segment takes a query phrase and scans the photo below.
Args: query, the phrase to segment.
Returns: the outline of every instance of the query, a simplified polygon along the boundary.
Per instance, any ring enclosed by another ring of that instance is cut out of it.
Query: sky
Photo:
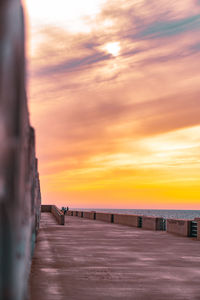
[[[75,208],[145,208],[172,209],[200,209],[200,81],[200,0],[194,0],[130,0],[75,0],[71,1],[61,0],[25,0],[27,31],[27,69],[28,93],[31,122],[36,129],[37,155],[39,159],[39,168],[43,203],[64,205]]]

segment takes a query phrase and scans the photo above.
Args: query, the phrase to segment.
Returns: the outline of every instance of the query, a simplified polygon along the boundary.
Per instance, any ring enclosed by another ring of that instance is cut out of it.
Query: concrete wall
[[[74,216],[78,216],[78,211],[71,211],[71,215]]]
[[[141,226],[143,229],[156,231],[159,230],[166,230],[164,223],[164,219],[159,217],[143,216],[134,215],[116,214],[98,212],[92,211],[88,212],[75,211],[73,212],[69,211],[68,214],[71,215],[82,217],[94,220],[104,221],[105,222],[119,224],[128,226],[139,227]],[[191,220],[177,220],[167,219],[166,222],[167,232],[176,234],[182,236],[191,236]],[[196,218],[198,225],[197,239],[200,240],[200,218]],[[139,222],[142,217],[142,223]]]
[[[94,220],[96,219],[96,212],[92,211],[88,212],[89,211],[69,211],[68,214],[70,216],[76,216],[84,218],[86,218]]]
[[[67,211],[67,215],[69,216],[73,216],[73,211]]]
[[[97,213],[96,211],[96,220],[107,222],[111,223],[112,217],[113,214],[107,213]]]
[[[90,215],[90,219],[95,220],[96,220],[96,211],[91,211]]]
[[[138,227],[139,223],[139,216],[135,215],[131,215],[119,214],[114,214],[114,223],[117,224],[125,225],[129,226]]]
[[[196,218],[197,224],[197,240],[200,240],[200,218]]]
[[[41,212],[50,212],[51,214],[52,205],[41,205]]]
[[[0,299],[13,300],[25,300],[27,293],[27,282],[30,270],[31,258],[33,252],[40,219],[40,205],[41,201],[40,186],[37,160],[35,154],[35,139],[34,130],[30,125],[27,104],[25,80],[24,34],[24,26],[23,11],[19,0],[1,0],[0,3],[0,108],[0,215]]]
[[[188,220],[182,220],[168,219],[167,222],[167,232],[182,236],[186,236],[184,237],[190,236],[190,221]]]
[[[90,212],[85,212],[84,210],[83,214],[83,218],[93,219],[92,218],[92,213]]]
[[[148,230],[162,230],[162,223],[163,219],[161,218],[156,217],[152,217],[142,216],[142,228]]]
[[[59,225],[64,225],[65,223],[65,216],[64,214],[57,206],[53,205],[41,205],[41,211],[42,213],[47,212],[52,213],[53,215],[56,219]]]
[[[53,205],[52,204],[51,211],[51,212],[56,219],[59,225],[64,225],[65,223],[65,216],[63,212],[59,209],[58,208],[57,206]]]

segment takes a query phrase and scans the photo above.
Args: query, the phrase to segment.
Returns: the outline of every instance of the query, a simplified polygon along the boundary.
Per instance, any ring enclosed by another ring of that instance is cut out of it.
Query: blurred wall
[[[24,30],[23,11],[19,0],[0,0],[0,300],[22,300],[26,298],[27,292],[27,284],[31,261],[31,257],[34,247],[37,231],[39,227],[41,194],[37,164],[37,160],[35,156],[35,137],[33,128],[30,127],[27,105],[25,77],[24,36]]]

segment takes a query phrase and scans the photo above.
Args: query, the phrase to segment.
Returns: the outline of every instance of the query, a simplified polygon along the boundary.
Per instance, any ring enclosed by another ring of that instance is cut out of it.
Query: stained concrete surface
[[[200,242],[190,238],[179,237],[163,232],[155,232],[126,226],[67,216],[65,226],[57,225],[53,216],[49,213],[43,213],[41,219],[41,226],[34,255],[30,279],[30,300],[88,300],[92,299],[99,300],[129,299],[142,300],[150,300],[181,299],[196,300],[200,299]]]

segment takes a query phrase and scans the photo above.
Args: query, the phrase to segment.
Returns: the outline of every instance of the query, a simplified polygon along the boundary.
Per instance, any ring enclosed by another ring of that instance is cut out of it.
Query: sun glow
[[[106,44],[105,49],[106,51],[114,56],[118,56],[120,52],[121,49],[120,44],[119,42],[113,42]]]

